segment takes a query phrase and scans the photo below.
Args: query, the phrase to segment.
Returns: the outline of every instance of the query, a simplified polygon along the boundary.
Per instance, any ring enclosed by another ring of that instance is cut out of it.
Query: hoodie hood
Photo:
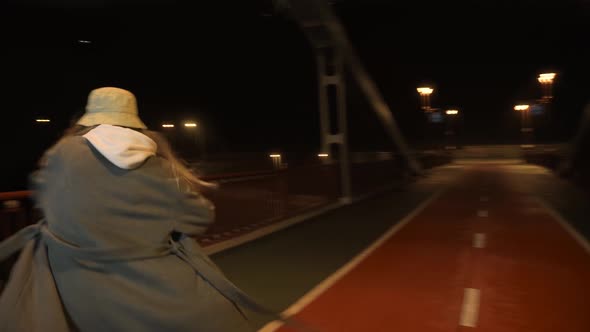
[[[131,129],[105,124],[101,124],[82,136],[106,158],[116,166],[123,169],[133,169],[138,167],[148,158],[156,154],[157,148],[157,144],[151,139],[145,135],[137,131]]]

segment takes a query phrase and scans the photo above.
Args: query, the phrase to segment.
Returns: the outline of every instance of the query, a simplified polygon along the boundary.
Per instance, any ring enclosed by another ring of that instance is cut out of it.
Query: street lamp
[[[282,158],[281,154],[277,153],[268,154],[271,159],[273,164],[273,166],[275,169],[280,169],[282,165]]]
[[[200,157],[201,159],[205,159],[206,155],[205,140],[205,136],[202,128],[198,130],[195,129],[199,126],[196,122],[192,121],[186,121],[183,125],[184,127],[193,132],[194,142],[195,140],[195,145],[200,148]]]
[[[554,79],[556,75],[556,73],[542,73],[544,74],[540,74],[538,78],[539,82],[544,83],[551,83]]]
[[[455,135],[456,119],[459,114],[459,110],[455,109],[449,109],[445,110],[446,118],[446,127],[445,134],[447,142],[445,148],[446,149],[456,149]]]
[[[421,108],[425,113],[426,121],[424,124],[422,135],[422,140],[426,147],[430,145],[431,136],[430,129],[432,129],[429,124],[431,121],[430,117],[432,114],[436,114],[430,105],[430,95],[433,93],[434,89],[427,86],[423,86],[416,89],[420,96]]]
[[[514,106],[514,110],[521,113],[521,131],[522,135],[523,143],[522,147],[532,147],[532,138],[534,130],[531,123],[530,114],[530,105],[526,104],[520,104]]]
[[[543,110],[543,115],[541,124],[541,129],[546,131],[546,135],[553,131],[551,131],[552,116],[553,84],[557,73],[543,73],[538,76],[537,80],[541,84],[542,92],[542,96],[539,102],[544,105]]]
[[[424,94],[428,95],[432,93],[433,91],[433,89],[428,87],[420,87],[416,89],[420,94]]]
[[[514,106],[514,110],[519,111],[525,111],[529,110],[530,106],[531,105],[523,104],[522,105],[518,105]]]
[[[542,73],[544,74],[540,74],[538,79],[541,83],[548,82],[552,82],[556,75],[556,73]]]
[[[543,94],[542,101],[545,103],[549,103],[550,101],[553,97],[552,92],[552,88],[554,80],[556,76],[556,73],[543,73],[538,76],[537,80],[541,85],[543,89]]]
[[[425,111],[430,111],[430,96],[433,92],[435,90],[429,87],[418,87],[417,90],[421,97],[422,109]]]

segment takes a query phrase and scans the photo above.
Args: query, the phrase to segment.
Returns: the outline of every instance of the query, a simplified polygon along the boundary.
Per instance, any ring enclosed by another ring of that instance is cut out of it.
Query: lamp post
[[[456,124],[456,119],[459,115],[459,110],[455,109],[449,109],[445,111],[446,119],[446,126],[445,135],[447,139],[447,144],[445,148],[450,149],[456,149],[456,138],[455,134]]]
[[[196,122],[190,121],[186,121],[183,125],[186,129],[192,131],[194,137],[195,145],[199,146],[200,150],[200,159],[203,160],[205,159],[205,141],[204,134],[202,128],[198,126]],[[200,128],[197,130],[198,127]]]
[[[417,90],[421,98],[421,108],[426,112],[430,111],[430,96],[433,92],[435,90],[429,87],[418,87]]]
[[[278,153],[272,153],[268,155],[271,159],[273,164],[273,168],[277,170],[281,168],[282,164],[282,155]]]
[[[433,93],[434,89],[426,86],[418,87],[417,90],[420,96],[420,100],[421,108],[424,112],[424,116],[426,121],[423,123],[424,127],[422,131],[422,138],[426,149],[429,144],[429,124],[430,120],[428,118],[428,113],[432,112],[432,109],[430,105],[430,95]]]
[[[541,84],[543,91],[542,102],[546,103],[550,103],[553,97],[552,89],[553,87],[553,83],[556,76],[556,73],[543,73],[538,76],[537,80]]]
[[[542,97],[540,101],[543,106],[544,110],[543,115],[544,122],[542,126],[543,131],[547,131],[546,134],[550,134],[551,130],[552,114],[553,86],[554,80],[556,76],[556,73],[543,73],[538,76],[537,80],[541,84],[542,92]]]
[[[530,117],[530,105],[526,104],[520,104],[514,106],[514,110],[520,112],[521,116],[521,125],[522,143],[522,147],[532,147],[534,129],[533,129]]]
[[[168,140],[173,147],[178,148],[177,143],[178,145],[178,141],[176,136],[175,125],[174,123],[170,121],[166,121],[161,124],[162,132],[162,133]]]

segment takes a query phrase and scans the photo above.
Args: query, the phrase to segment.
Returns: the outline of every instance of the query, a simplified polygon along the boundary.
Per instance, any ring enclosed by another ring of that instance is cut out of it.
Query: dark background
[[[41,154],[83,109],[89,90],[103,86],[118,86],[136,93],[142,117],[151,128],[159,129],[163,121],[197,120],[211,153],[265,152],[270,150],[314,152],[319,146],[316,81],[313,52],[296,23],[283,13],[275,13],[269,0],[252,1],[203,1],[190,5],[180,1],[84,1],[84,7],[72,1],[53,2],[15,1],[3,2],[0,12],[2,84],[2,158],[0,191],[22,189],[26,177]],[[404,2],[365,0],[331,1],[364,65],[376,82],[411,145],[419,146],[427,135],[436,140],[435,131],[428,131],[420,110],[416,86],[430,83],[435,89],[432,105],[443,109],[453,107],[461,109],[459,136],[462,144],[518,144],[520,123],[513,104],[533,101],[542,95],[536,76],[545,71],[557,72],[552,120],[538,135],[539,142],[562,142],[573,138],[582,107],[590,100],[590,42],[590,2],[583,0],[550,1]],[[349,79],[348,94],[350,139],[353,150],[376,150],[393,148],[354,82]],[[34,122],[35,117],[49,117],[53,122],[44,125]],[[77,40],[91,40],[92,44],[82,44]]]

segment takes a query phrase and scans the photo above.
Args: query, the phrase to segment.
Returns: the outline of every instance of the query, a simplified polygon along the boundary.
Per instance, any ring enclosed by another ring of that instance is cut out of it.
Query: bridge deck
[[[568,189],[567,195],[579,195],[537,166],[476,163],[443,167],[405,192],[397,192],[332,213],[214,257],[237,283],[267,304],[282,309],[321,331],[575,331],[590,331],[590,319],[586,311],[590,304],[590,246],[550,207]],[[263,331],[290,330],[271,323]],[[249,273],[245,271],[244,261],[256,261]],[[579,220],[584,220],[585,208],[577,205]],[[577,196],[570,199],[573,205],[581,198]]]

